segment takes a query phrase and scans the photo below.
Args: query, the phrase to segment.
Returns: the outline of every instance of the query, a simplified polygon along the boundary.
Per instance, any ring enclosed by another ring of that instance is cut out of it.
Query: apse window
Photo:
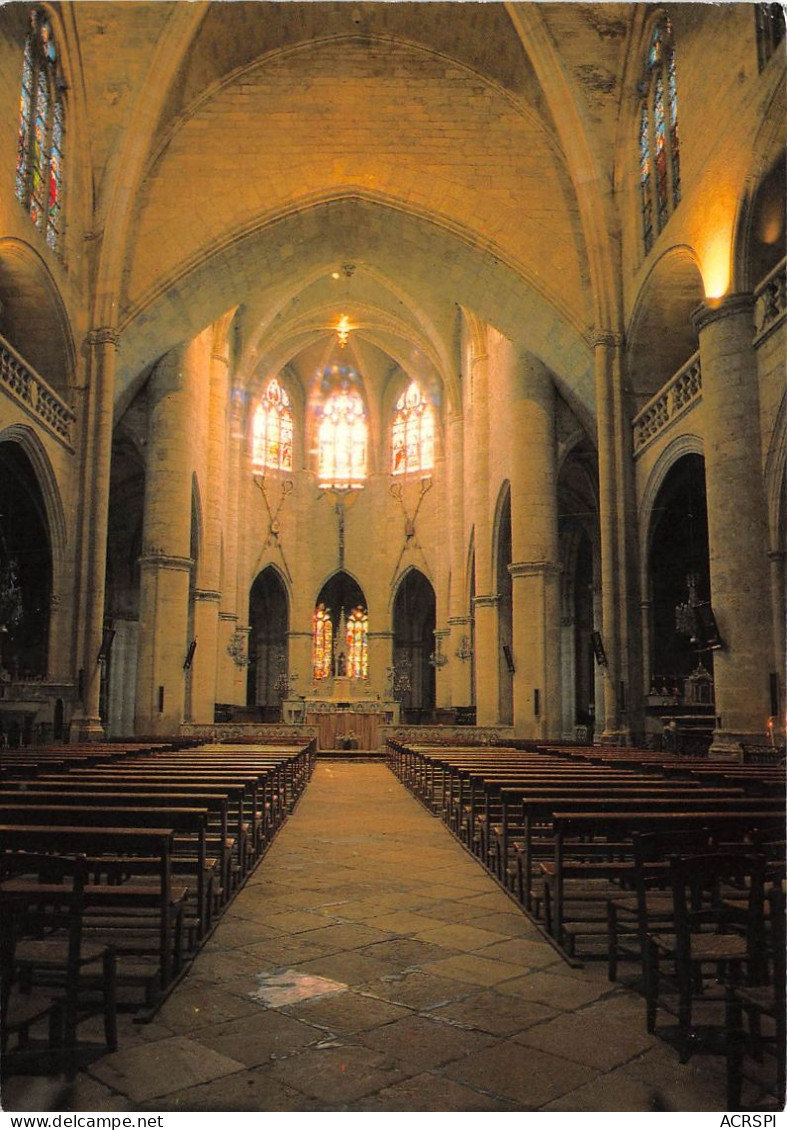
[[[327,391],[318,409],[317,441],[319,486],[323,489],[360,489],[365,481],[367,470],[368,424],[363,400],[357,386],[357,376],[352,368],[333,365],[326,374]]]
[[[415,382],[411,382],[396,402],[391,437],[391,474],[398,475],[432,470],[434,463],[435,422],[433,406],[428,402]]]
[[[639,170],[643,241],[646,254],[650,251],[656,236],[664,227],[671,213],[680,201],[681,192],[676,67],[672,28],[670,20],[663,16],[654,27],[645,63],[644,75],[638,86],[642,98],[638,124]]]
[[[50,20],[40,8],[31,10],[29,29],[25,45],[19,111],[19,127],[15,186],[17,198],[26,209],[37,229],[43,232],[47,243],[52,250],[59,252],[62,244],[63,152],[65,129],[65,110],[62,94],[66,87],[60,69],[57,50]]]
[[[268,384],[260,401],[255,408],[252,420],[252,465],[255,473],[264,473],[265,470],[292,471],[293,433],[293,416],[291,404],[287,392],[275,377]]]
[[[315,680],[329,678],[332,674],[333,644],[333,628],[330,610],[320,602],[315,609],[313,620],[313,675]]]

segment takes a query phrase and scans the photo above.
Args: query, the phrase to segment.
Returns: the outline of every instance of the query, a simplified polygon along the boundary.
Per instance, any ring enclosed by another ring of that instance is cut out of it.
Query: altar
[[[380,748],[380,726],[399,725],[400,708],[398,701],[381,699],[371,694],[363,681],[337,675],[332,679],[326,679],[325,696],[311,695],[285,699],[282,704],[282,722],[289,724],[304,724],[316,726],[318,731],[317,751],[342,749],[375,750]]]

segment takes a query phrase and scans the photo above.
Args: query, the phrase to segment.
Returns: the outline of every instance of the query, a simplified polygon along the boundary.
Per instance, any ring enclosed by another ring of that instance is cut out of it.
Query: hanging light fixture
[[[335,328],[339,346],[343,349],[347,344],[349,339],[349,335],[352,330],[356,328],[350,321],[349,317],[345,314],[341,314]]]

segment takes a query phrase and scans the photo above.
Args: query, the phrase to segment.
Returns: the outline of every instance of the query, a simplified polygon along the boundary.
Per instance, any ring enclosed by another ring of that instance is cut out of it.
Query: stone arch
[[[428,662],[435,646],[434,632],[436,627],[436,594],[430,579],[418,568],[410,565],[400,576],[393,595],[392,618],[394,664],[403,663],[407,665],[411,688],[404,697],[405,722],[416,723],[430,720],[435,704],[435,668]]]
[[[549,302],[522,274],[519,265],[508,262],[500,249],[481,248],[467,233],[437,224],[434,218],[401,209],[395,201],[378,199],[374,194],[360,190],[307,202],[301,209],[268,218],[247,232],[237,233],[176,278],[161,280],[160,286],[124,310],[122,321],[123,349],[118,359],[117,395],[155,358],[182,340],[187,340],[241,294],[275,305],[295,274],[302,276],[318,267],[328,274],[340,256],[349,256],[359,262],[374,262],[386,277],[399,279],[400,286],[415,293],[418,304],[433,304],[442,298],[470,309],[513,341],[520,341],[526,325],[529,336],[527,345],[573,393],[577,400],[592,408],[595,398],[591,350],[580,326]],[[454,264],[442,296],[434,294],[422,283],[433,263],[448,257]],[[446,396],[451,404],[461,403],[457,375],[447,372]],[[300,250],[296,261],[290,263],[287,248],[295,244]]]
[[[14,238],[0,239],[0,333],[31,367],[61,396],[66,398],[74,382],[76,366],[76,352],[67,311],[56,282],[45,261],[29,244]]]
[[[249,662],[247,670],[247,705],[258,708],[263,714],[263,721],[279,721],[279,686],[277,679],[288,672],[288,641],[290,614],[290,597],[284,576],[275,565],[269,564],[260,570],[250,586],[249,603]]]
[[[19,677],[46,677],[51,667],[49,654],[53,615],[53,585],[56,577],[46,503],[37,471],[24,446],[13,438],[9,439],[7,431],[0,434],[0,573],[2,577],[2,603],[0,607],[0,626],[2,630],[0,664]]]
[[[677,437],[664,449],[648,477],[639,507],[639,520],[638,525],[640,536],[641,592],[647,592],[647,561],[649,555],[652,535],[651,518],[657,496],[667,476],[674,465],[686,455],[695,454],[704,457],[704,447],[702,438],[694,433],[686,433]]]
[[[673,459],[665,470],[646,517],[647,533],[647,555],[644,561],[645,581],[643,591],[650,622],[644,626],[652,683],[656,678],[669,679],[670,693],[680,693],[682,680],[693,671],[701,659],[705,666],[712,669],[712,657],[703,641],[699,618],[691,633],[683,633],[676,624],[676,608],[687,603],[711,606],[711,583],[704,459],[701,453],[684,450],[681,455]]]
[[[669,249],[654,261],[640,290],[627,330],[627,376],[635,414],[699,348],[698,336],[689,315],[704,299],[704,289],[697,256],[692,248],[682,245]]]
[[[751,150],[753,156],[740,197],[740,203],[735,219],[733,235],[733,291],[737,293],[750,291],[784,255],[785,235],[784,205],[785,197],[784,115],[779,99],[783,97],[782,86],[775,87],[770,105],[764,109],[762,126],[752,141]],[[760,226],[763,222],[767,225],[774,224],[774,229],[764,240],[760,237],[765,234]],[[773,257],[767,254],[768,248],[773,249]],[[760,264],[764,251],[766,264]]]
[[[16,424],[0,430],[0,443],[7,442],[17,444],[25,454],[34,471],[44,504],[53,561],[53,574],[57,593],[64,582],[62,574],[68,537],[66,520],[60,491],[55,473],[43,443],[33,428]]]

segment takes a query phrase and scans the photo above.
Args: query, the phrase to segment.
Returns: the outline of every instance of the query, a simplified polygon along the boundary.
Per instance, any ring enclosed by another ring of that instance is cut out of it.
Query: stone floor
[[[719,1057],[697,1056],[681,1067],[673,1049],[645,1032],[643,1001],[630,990],[609,984],[601,965],[571,970],[470,855],[406,791],[382,763],[321,762],[298,807],[184,979],[150,1025],[121,1017],[121,1049],[94,1062],[49,1109],[97,1111],[713,1111],[724,1110],[724,1065]],[[5,1109],[46,1109],[40,1088],[32,1097],[18,1079],[4,1093]]]

